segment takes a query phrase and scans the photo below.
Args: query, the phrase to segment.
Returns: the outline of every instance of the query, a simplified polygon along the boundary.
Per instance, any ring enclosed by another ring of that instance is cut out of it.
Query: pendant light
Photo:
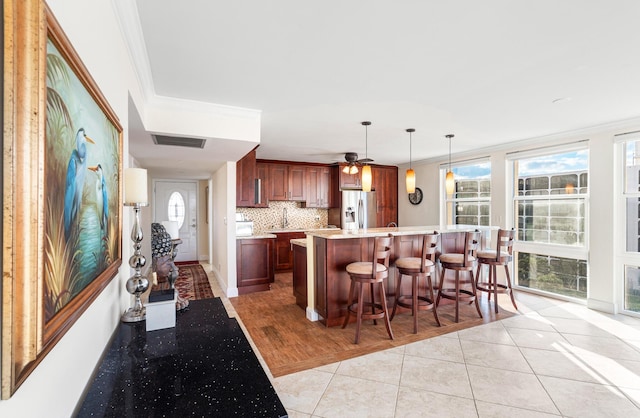
[[[446,194],[449,196],[453,195],[455,186],[454,178],[454,174],[451,170],[451,140],[454,136],[453,134],[449,134],[445,136],[449,141],[449,165],[448,170],[446,174],[445,186],[446,190]]]
[[[405,130],[410,134],[410,166],[406,173],[406,190],[408,194],[415,193],[415,172],[412,168],[412,134],[416,130],[412,128],[409,128]]]
[[[366,192],[370,192],[372,185],[372,179],[371,168],[368,164],[368,126],[372,125],[370,121],[364,121],[361,123],[365,128],[365,164],[362,168],[362,190]]]

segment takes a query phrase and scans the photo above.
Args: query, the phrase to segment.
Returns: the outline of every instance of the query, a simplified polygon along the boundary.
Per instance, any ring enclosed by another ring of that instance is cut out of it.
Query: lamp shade
[[[453,195],[455,186],[454,177],[454,176],[453,172],[449,170],[446,175],[445,186],[447,195]]]
[[[412,169],[408,169],[406,173],[406,189],[407,193],[415,193],[415,171]]]
[[[136,168],[126,168],[124,174],[124,198],[125,204],[144,203],[148,203],[147,171],[146,169]]]
[[[370,192],[371,190],[372,184],[372,180],[371,167],[368,165],[366,165],[362,167],[362,190],[366,192]]]
[[[179,239],[179,233],[178,222],[176,221],[162,221],[162,225],[163,225],[167,233],[171,236],[172,240]]]

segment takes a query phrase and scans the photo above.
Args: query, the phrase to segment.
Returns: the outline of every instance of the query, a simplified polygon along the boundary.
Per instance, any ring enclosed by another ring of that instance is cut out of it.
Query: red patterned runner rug
[[[175,286],[180,296],[185,299],[194,300],[205,299],[214,297],[207,275],[203,267],[199,264],[193,265],[182,265],[178,266],[179,271],[179,275],[176,281]]]

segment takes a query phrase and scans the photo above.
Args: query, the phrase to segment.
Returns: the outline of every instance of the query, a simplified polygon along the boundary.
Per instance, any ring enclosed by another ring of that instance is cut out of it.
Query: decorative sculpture
[[[178,268],[174,261],[176,252],[175,251],[176,246],[181,243],[181,239],[172,239],[170,235],[162,224],[158,223],[152,223],[152,270],[157,274],[158,288],[175,288],[175,283],[179,274]],[[181,297],[178,291],[176,306],[176,310],[183,310],[189,306],[189,300]]]

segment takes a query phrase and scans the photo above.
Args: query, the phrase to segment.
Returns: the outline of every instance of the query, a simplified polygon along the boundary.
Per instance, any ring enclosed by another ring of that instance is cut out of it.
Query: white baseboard
[[[609,302],[599,300],[591,298],[587,298],[587,308],[608,313],[615,314],[619,313],[619,309],[617,304]]]
[[[314,310],[309,307],[307,307],[306,310],[306,318],[310,321],[314,322],[319,320],[320,319],[320,315]]]

